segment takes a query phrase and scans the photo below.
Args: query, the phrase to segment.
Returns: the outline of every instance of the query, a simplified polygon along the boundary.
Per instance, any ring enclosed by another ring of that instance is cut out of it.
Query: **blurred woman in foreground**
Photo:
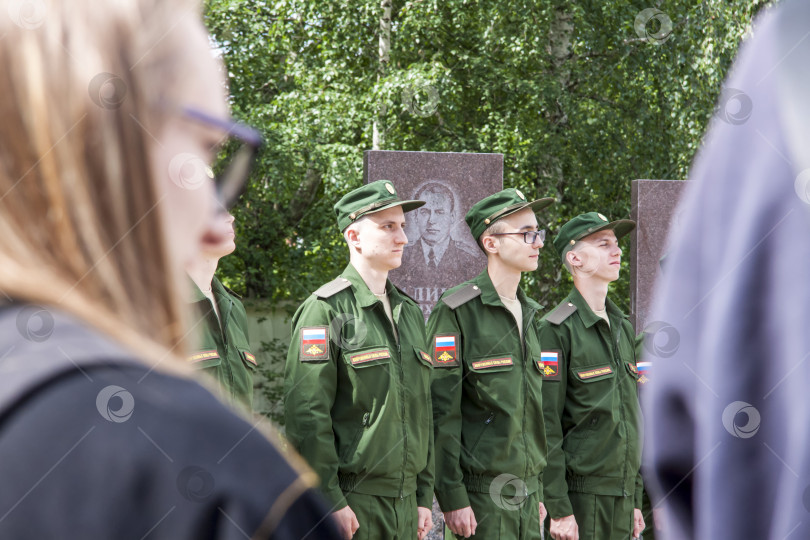
[[[270,437],[240,419],[182,372],[188,334],[181,292],[185,285],[183,269],[205,243],[222,241],[211,228],[217,194],[225,205],[236,197],[259,139],[253,131],[229,121],[222,72],[211,53],[197,1],[137,0],[1,1],[0,9],[0,311],[0,538],[173,538],[333,538],[329,512],[312,492],[313,474],[293,456],[288,463]],[[219,145],[230,137],[242,140],[244,150],[223,177],[214,179],[209,167]]]

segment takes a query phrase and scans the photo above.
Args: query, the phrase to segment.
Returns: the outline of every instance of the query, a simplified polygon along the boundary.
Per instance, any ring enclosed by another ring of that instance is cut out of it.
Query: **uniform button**
[[[474,285],[473,288],[474,290],[478,290],[478,287]]]
[[[573,304],[569,302],[568,305],[569,307],[573,307]]]

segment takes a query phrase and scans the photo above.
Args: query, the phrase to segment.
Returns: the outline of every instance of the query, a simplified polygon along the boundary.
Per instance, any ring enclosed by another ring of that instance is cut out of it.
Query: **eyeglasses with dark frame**
[[[545,229],[541,229],[536,231],[516,232],[504,233],[492,233],[491,236],[518,235],[523,235],[524,242],[528,244],[534,244],[537,238],[540,238],[541,242],[545,242],[546,233]]]
[[[246,187],[246,182],[255,161],[256,155],[263,142],[260,133],[251,127],[231,119],[223,119],[215,117],[192,107],[184,107],[181,112],[190,119],[212,127],[220,129],[225,132],[224,138],[235,140],[241,146],[231,154],[229,161],[223,168],[221,173],[214,177],[217,198],[225,210],[231,208],[243,193]]]

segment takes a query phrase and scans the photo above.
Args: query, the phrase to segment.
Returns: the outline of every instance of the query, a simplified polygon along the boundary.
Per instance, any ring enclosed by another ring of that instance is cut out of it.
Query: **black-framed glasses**
[[[523,235],[524,242],[528,244],[534,244],[539,236],[541,242],[545,242],[546,233],[545,229],[541,229],[536,231],[517,232],[503,233],[492,233],[491,236],[516,235]]]
[[[231,119],[227,120],[215,117],[192,107],[185,107],[181,110],[188,118],[219,129],[225,132],[225,137],[235,142],[239,146],[232,154],[220,173],[214,176],[217,198],[225,210],[231,208],[243,193],[246,186],[246,182],[256,157],[258,150],[262,144],[262,138],[259,132],[251,127]],[[229,141],[222,147],[227,148],[231,146]]]

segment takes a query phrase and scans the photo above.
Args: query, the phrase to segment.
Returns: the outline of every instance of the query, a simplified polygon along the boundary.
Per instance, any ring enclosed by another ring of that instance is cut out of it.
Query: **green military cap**
[[[365,185],[350,192],[344,196],[335,204],[334,209],[341,232],[345,230],[350,224],[364,216],[378,212],[397,206],[402,206],[403,212],[411,211],[424,205],[426,201],[410,200],[402,200],[398,198],[396,190],[392,182],[388,180],[379,180]]]
[[[577,216],[570,220],[561,227],[559,232],[553,241],[553,245],[564,261],[567,252],[573,248],[577,241],[597,232],[608,229],[613,230],[618,240],[630,232],[636,227],[636,223],[632,220],[622,219],[611,222],[601,213],[593,212],[589,212]]]
[[[473,237],[477,240],[488,227],[499,220],[525,208],[530,208],[536,212],[552,204],[555,200],[551,198],[544,198],[532,201],[527,201],[526,197],[520,190],[513,188],[508,188],[489,196],[474,204],[465,216],[465,220],[469,227]]]

